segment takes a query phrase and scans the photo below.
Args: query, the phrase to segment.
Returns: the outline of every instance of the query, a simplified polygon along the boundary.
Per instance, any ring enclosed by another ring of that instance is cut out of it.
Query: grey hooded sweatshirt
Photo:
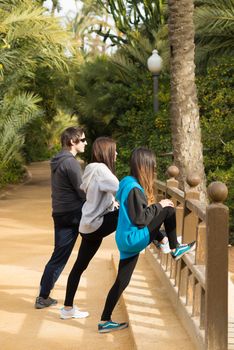
[[[79,163],[70,151],[66,150],[63,150],[56,155],[56,156],[52,158],[50,165],[51,165],[51,176],[52,198],[52,208],[53,214],[60,214],[70,212],[81,209],[82,206],[85,200],[85,193],[80,189],[82,172],[81,174],[81,168]]]
[[[82,184],[80,188],[86,193],[86,201],[82,208],[82,216],[79,228],[79,232],[87,234],[95,232],[103,223],[103,216],[110,211],[114,210],[115,195],[117,191],[119,186],[119,182],[117,178],[104,163],[97,163],[93,162],[86,166],[82,180]]]

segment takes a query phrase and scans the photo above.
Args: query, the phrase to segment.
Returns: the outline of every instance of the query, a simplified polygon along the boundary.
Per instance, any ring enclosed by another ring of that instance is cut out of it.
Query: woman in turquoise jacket
[[[99,333],[104,333],[125,328],[129,325],[126,322],[122,323],[113,322],[111,319],[112,312],[122,293],[129,283],[140,253],[144,249],[154,240],[159,238],[160,233],[159,228],[164,224],[170,247],[172,257],[177,260],[194,247],[195,242],[188,244],[180,245],[177,240],[176,229],[176,219],[174,206],[172,201],[168,199],[163,199],[158,203],[154,203],[154,185],[156,162],[155,154],[151,150],[141,147],[134,150],[131,156],[130,164],[131,176],[127,176],[121,180],[119,188],[116,197],[120,204],[119,217],[116,232],[116,241],[120,254],[120,260],[116,280],[108,294],[105,305],[98,328]]]

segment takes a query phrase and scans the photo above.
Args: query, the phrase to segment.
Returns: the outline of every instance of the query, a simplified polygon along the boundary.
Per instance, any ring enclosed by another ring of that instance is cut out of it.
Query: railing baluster
[[[194,287],[193,283],[194,279],[193,280],[193,275],[190,269],[188,269],[187,287],[186,301],[186,305],[191,306],[193,302]]]
[[[176,223],[177,227],[176,232],[177,230],[177,236],[182,236],[183,224],[184,207],[184,205],[183,204],[179,204],[176,208]]]
[[[189,184],[190,188],[186,193],[185,191],[185,204],[184,211],[183,230],[182,235],[183,243],[188,243],[192,241],[196,240],[196,229],[198,222],[198,217],[194,213],[189,211],[186,207],[186,200],[191,199],[199,199],[200,195],[198,191],[196,190],[196,186],[200,183],[200,179],[199,177],[195,175],[190,175],[192,176],[187,177],[187,183]]]
[[[205,222],[202,222],[198,224],[197,229],[197,236],[196,245],[197,243],[195,259],[195,264],[200,265],[204,265],[205,263],[205,257],[206,239],[206,226]]]
[[[201,288],[199,284],[197,279],[193,275],[193,301],[192,316],[195,317],[200,315],[200,304]]]
[[[181,276],[180,291],[180,295],[183,299],[184,304],[186,305],[187,297],[188,280],[188,276],[189,272],[188,273],[188,268],[185,263],[185,267],[184,265],[183,268],[181,272]]]
[[[205,320],[206,316],[205,305],[206,294],[204,289],[201,286],[200,295],[200,329],[204,329],[205,327]],[[215,350],[214,348],[213,350]]]
[[[172,197],[173,198],[171,198],[174,204],[176,211],[177,235],[181,236],[182,234],[183,216],[184,208],[182,204],[178,204],[176,199]],[[177,188],[179,187],[179,183],[176,179],[176,178],[179,174],[179,170],[176,166],[172,165],[167,169],[167,173],[170,177],[166,182],[167,188],[173,188],[171,187]]]
[[[178,288],[178,294],[179,292],[180,286],[181,270],[181,260],[177,261],[173,261],[175,270],[175,286],[179,287]]]

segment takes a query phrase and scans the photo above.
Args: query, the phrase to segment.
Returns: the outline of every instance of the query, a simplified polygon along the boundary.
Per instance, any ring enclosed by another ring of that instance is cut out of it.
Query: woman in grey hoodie
[[[71,271],[68,278],[64,306],[61,310],[60,315],[61,319],[78,318],[82,318],[88,316],[88,312],[80,312],[78,308],[73,305],[75,294],[77,290],[81,275],[101,245],[102,239],[116,230],[118,215],[118,204],[115,200],[115,195],[119,186],[119,181],[115,175],[116,147],[116,142],[110,138],[106,137],[100,137],[95,140],[92,149],[92,161],[85,169],[80,188],[86,193],[86,201],[83,206],[82,211],[82,217],[80,223],[79,229],[82,239],[77,258]]]

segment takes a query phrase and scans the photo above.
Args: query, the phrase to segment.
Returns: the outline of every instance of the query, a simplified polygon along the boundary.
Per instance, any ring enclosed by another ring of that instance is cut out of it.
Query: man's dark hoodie
[[[79,163],[69,150],[63,150],[56,155],[56,156],[52,158],[50,165],[51,165],[51,176],[52,198],[52,208],[53,214],[70,212],[81,209],[82,206],[85,200],[85,194],[80,188],[82,180],[81,178],[82,174],[81,168]]]

